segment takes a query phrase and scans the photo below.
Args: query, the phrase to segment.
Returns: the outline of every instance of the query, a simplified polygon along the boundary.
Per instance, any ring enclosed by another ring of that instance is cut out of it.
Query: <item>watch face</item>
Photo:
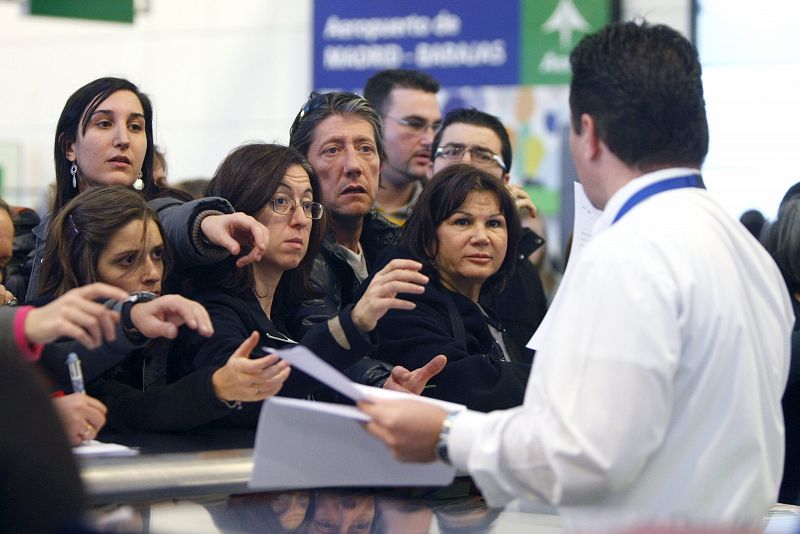
[[[130,302],[148,302],[155,299],[157,297],[156,294],[148,291],[139,291],[131,294],[127,300]]]

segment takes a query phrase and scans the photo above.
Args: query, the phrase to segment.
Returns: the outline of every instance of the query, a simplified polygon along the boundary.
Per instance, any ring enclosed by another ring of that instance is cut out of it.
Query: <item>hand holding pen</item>
[[[58,413],[61,419],[70,442],[73,446],[93,439],[106,422],[106,414],[107,410],[104,404],[98,400],[85,394],[82,371],[80,361],[75,353],[70,353],[67,359],[67,364],[69,371],[74,393],[53,399]]]

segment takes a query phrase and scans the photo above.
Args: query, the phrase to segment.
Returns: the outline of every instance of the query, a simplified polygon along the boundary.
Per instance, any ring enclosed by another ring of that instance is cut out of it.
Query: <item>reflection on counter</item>
[[[432,532],[451,533],[473,533],[490,532],[492,525],[501,515],[501,510],[491,510],[479,495],[474,494],[474,487],[462,481],[457,490],[469,489],[469,493],[453,496],[453,487],[436,490],[311,490],[262,493],[203,500],[164,502],[121,508],[97,509],[98,525],[107,531],[122,532],[175,534],[204,532],[245,533],[253,532],[289,534],[365,534],[374,533],[397,534],[420,534]]]

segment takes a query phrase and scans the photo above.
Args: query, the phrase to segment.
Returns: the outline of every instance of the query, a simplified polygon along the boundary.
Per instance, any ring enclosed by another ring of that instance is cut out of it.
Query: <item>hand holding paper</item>
[[[394,458],[384,443],[372,437],[364,428],[364,423],[369,423],[369,415],[355,407],[277,397],[273,397],[264,402],[260,416],[254,453],[254,469],[250,482],[251,487],[261,489],[282,489],[304,487],[435,485],[445,485],[451,482],[455,474],[455,469],[440,462],[425,464],[404,464]],[[453,411],[464,410],[463,406],[404,393],[355,384],[304,347],[299,345],[286,350],[272,351],[291,364],[360,404],[374,402],[366,399],[414,401],[415,405],[434,405],[445,414]]]
[[[435,450],[443,422],[449,413],[444,408],[415,400],[406,400],[371,399],[367,402],[361,401],[357,406],[372,419],[366,425],[367,431],[387,445],[396,458],[404,462],[435,462],[436,458]]]

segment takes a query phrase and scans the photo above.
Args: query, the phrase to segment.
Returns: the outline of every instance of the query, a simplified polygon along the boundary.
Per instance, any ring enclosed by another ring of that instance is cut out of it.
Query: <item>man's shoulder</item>
[[[391,222],[378,212],[372,211],[365,216],[362,233],[360,241],[368,258],[368,262],[372,261],[386,246],[396,243],[400,235],[401,227]]]

